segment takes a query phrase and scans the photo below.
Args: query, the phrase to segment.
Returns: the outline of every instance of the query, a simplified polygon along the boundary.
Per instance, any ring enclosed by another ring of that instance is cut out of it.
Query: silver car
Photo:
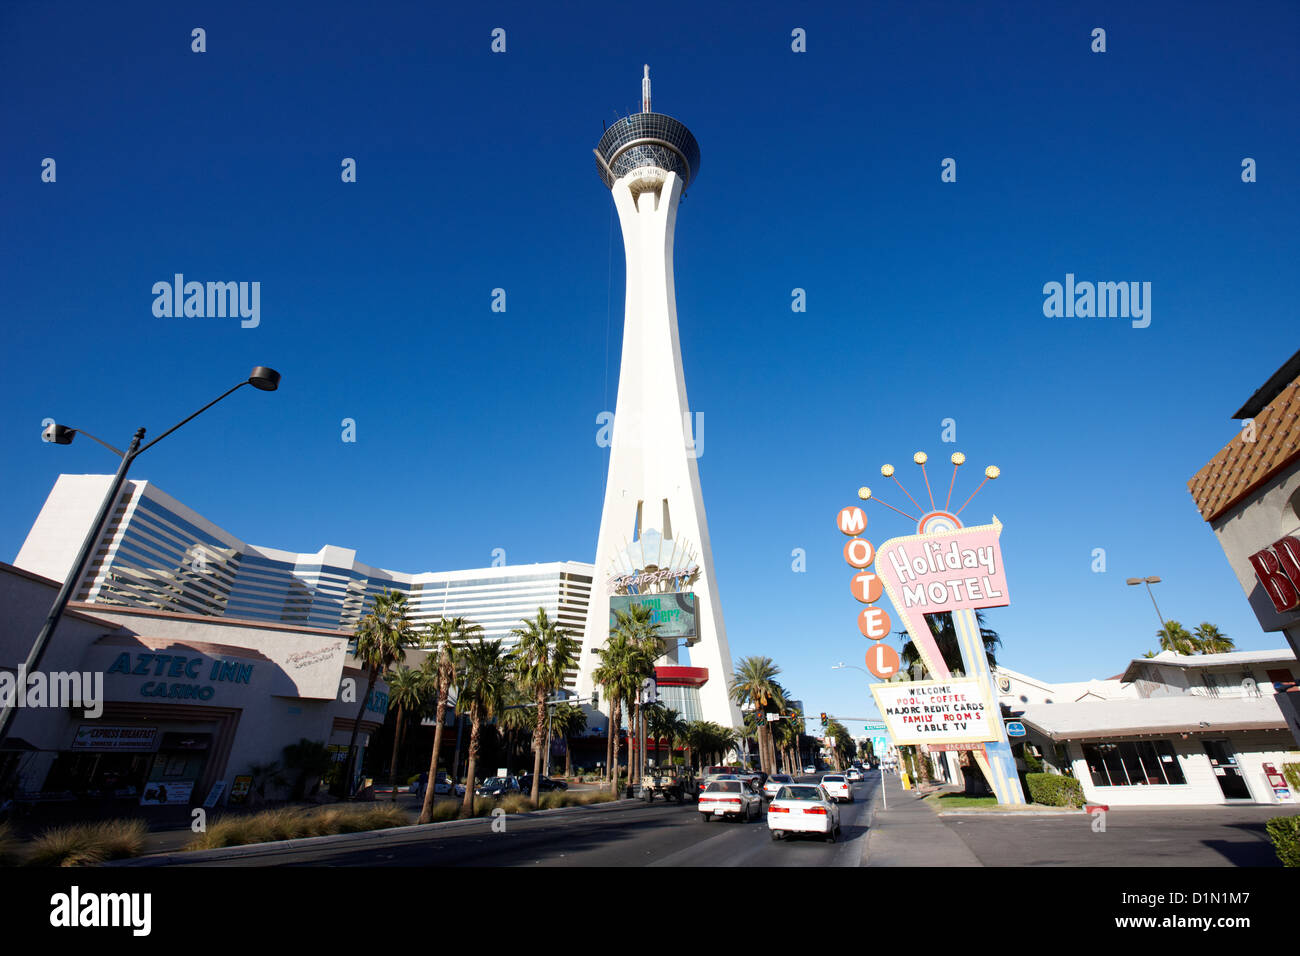
[[[697,807],[702,819],[706,823],[715,817],[733,817],[745,822],[760,818],[763,811],[763,797],[756,786],[747,780],[716,780],[708,784],[699,797]]]

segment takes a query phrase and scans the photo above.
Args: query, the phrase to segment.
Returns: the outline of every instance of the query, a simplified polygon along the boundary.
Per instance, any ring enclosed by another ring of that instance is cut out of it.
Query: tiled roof
[[[1247,429],[1236,436],[1188,482],[1189,490],[1204,520],[1212,521],[1237,504],[1288,465],[1300,458],[1300,375],[1291,381],[1272,402],[1254,417],[1254,442],[1246,442]]]

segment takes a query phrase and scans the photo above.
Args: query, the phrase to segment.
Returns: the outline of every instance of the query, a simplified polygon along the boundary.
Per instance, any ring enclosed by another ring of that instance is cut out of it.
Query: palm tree
[[[1200,653],[1205,654],[1227,653],[1235,650],[1235,643],[1232,639],[1221,633],[1217,627],[1207,622],[1203,622],[1195,628],[1195,637]]]
[[[587,726],[587,717],[581,707],[566,703],[555,704],[552,714],[552,727],[554,732],[559,734],[565,742],[565,775],[572,777],[572,748],[570,742],[570,738],[583,732]]]
[[[951,672],[966,671],[951,612],[942,612],[935,614],[926,614],[925,618],[945,663]],[[984,615],[977,610],[976,616],[984,649],[991,669],[997,666],[995,650],[1002,642],[996,631],[986,627]],[[920,661],[920,655],[905,630],[898,634],[904,638],[901,655],[905,671],[909,670]]]
[[[1191,655],[1197,652],[1197,638],[1177,621],[1173,620],[1166,620],[1164,628],[1157,631],[1162,651],[1169,650],[1181,655]]]
[[[610,792],[616,795],[620,753],[619,730],[621,719],[621,703],[627,696],[627,685],[632,668],[629,660],[635,652],[633,644],[627,635],[615,628],[605,646],[597,650],[602,662],[593,672],[593,679],[603,687],[610,706],[609,749]]]
[[[769,657],[747,657],[740,661],[730,682],[729,688],[732,699],[740,706],[751,705],[755,711],[760,722],[757,728],[761,768],[768,774],[774,773],[774,754],[769,760],[770,740],[770,729],[767,725],[766,713],[783,709],[784,703],[782,690],[775,677],[782,671]]]
[[[678,719],[678,714],[661,701],[647,706],[643,711],[647,729],[647,751],[653,741],[658,763],[663,764],[660,740],[666,738],[667,740],[670,762],[673,743],[673,725]]]
[[[475,784],[475,774],[483,719],[496,716],[500,710],[512,677],[509,660],[497,641],[486,641],[480,635],[475,642],[462,649],[459,691],[456,703],[458,713],[468,713],[471,721],[471,731],[468,754],[466,790],[461,810],[462,815],[472,815]]]
[[[520,738],[533,727],[532,700],[530,695],[513,682],[506,690],[496,722],[497,729],[501,733],[506,755],[505,760],[507,771],[511,772]]]
[[[397,711],[390,771],[390,780],[392,788],[392,802],[396,804],[398,783],[397,778],[398,760],[406,711],[421,711],[430,693],[429,674],[424,670],[401,666],[385,675],[389,688],[389,709],[396,707]]]
[[[364,714],[379,675],[405,659],[405,646],[415,643],[412,626],[407,619],[407,599],[405,593],[385,590],[375,597],[371,610],[359,621],[355,633],[355,646],[354,655],[362,664],[367,674],[367,684],[350,737],[346,774],[341,786],[349,791],[356,772],[356,742]]]
[[[536,709],[533,739],[534,765],[530,797],[535,806],[539,797],[543,758],[548,743],[546,731],[546,701],[562,684],[567,672],[576,667],[580,644],[573,634],[548,618],[545,608],[538,607],[535,620],[522,622],[523,626],[512,631],[518,642],[514,650],[515,668],[523,687],[535,695]]]
[[[424,665],[436,679],[437,693],[436,724],[427,785],[419,823],[432,822],[432,811],[436,790],[437,768],[450,689],[456,678],[461,642],[482,633],[482,628],[461,617],[442,619],[428,627],[424,642],[432,651],[425,659]],[[451,780],[453,794],[455,781]]]

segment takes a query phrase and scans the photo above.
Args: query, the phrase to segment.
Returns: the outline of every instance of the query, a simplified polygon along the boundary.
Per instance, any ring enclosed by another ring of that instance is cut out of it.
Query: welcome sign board
[[[938,681],[871,684],[870,688],[895,745],[927,745],[937,743],[968,743],[993,741],[999,738],[998,728],[991,719],[991,709],[979,681],[974,679],[955,679]]]

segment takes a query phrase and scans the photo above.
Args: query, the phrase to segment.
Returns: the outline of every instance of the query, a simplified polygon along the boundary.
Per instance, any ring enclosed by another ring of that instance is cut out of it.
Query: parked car
[[[843,773],[831,773],[822,776],[820,784],[827,794],[838,801],[842,799],[848,802],[853,802],[853,797],[851,785]]]
[[[456,784],[453,786],[448,775],[444,772],[439,772],[436,778],[434,790],[436,795],[449,795],[453,793],[459,797],[463,797],[465,792],[465,786],[461,784]]]
[[[779,840],[788,835],[799,833],[812,833],[822,835],[827,842],[833,843],[840,831],[840,813],[833,799],[822,786],[815,784],[796,784],[782,786],[767,808],[767,822],[773,840]]]
[[[794,779],[788,775],[784,774],[775,774],[763,784],[763,790],[765,798],[769,800],[773,799],[782,786],[795,783]]]
[[[523,792],[517,777],[511,776],[504,777],[491,777],[475,790],[475,795],[486,797],[502,797]]]
[[[708,784],[703,793],[699,795],[698,807],[702,820],[706,822],[715,817],[734,817],[742,821],[747,821],[759,818],[762,812],[762,796],[758,789],[748,781],[734,779],[732,780],[716,780]]]
[[[566,791],[569,785],[562,781],[554,780],[544,775],[540,776],[539,792]],[[526,793],[531,793],[532,785],[532,774],[519,777],[518,780],[521,790]]]

